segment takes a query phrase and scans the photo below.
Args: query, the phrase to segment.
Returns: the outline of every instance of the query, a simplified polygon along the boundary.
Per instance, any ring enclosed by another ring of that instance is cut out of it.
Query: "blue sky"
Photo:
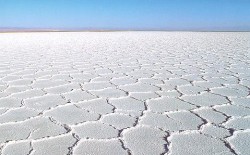
[[[67,29],[127,29],[134,30],[138,29],[143,30],[250,30],[250,0],[0,0],[0,27],[5,28],[34,28]]]

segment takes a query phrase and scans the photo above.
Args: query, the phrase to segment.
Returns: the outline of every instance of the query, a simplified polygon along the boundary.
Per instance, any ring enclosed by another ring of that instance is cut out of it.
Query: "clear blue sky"
[[[0,27],[9,28],[40,28],[63,29],[151,29],[174,30],[250,30],[250,0],[0,0]]]

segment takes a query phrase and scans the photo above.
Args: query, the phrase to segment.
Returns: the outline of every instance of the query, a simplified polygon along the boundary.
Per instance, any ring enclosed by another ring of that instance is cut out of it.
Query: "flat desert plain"
[[[0,155],[61,155],[65,154],[84,155],[250,155],[250,33],[244,32],[48,32],[40,33],[0,33]]]

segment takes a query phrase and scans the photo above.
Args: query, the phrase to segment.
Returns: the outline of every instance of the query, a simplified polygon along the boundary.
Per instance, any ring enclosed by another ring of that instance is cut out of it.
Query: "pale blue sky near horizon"
[[[213,30],[222,30],[241,31],[250,30],[250,0],[0,0],[0,28],[21,28],[56,29],[99,29],[122,30]]]

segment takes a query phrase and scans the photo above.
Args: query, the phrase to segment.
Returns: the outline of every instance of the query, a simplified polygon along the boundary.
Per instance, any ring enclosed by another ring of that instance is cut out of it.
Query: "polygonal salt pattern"
[[[24,154],[29,154],[32,148],[31,147],[31,142],[27,141],[15,142],[16,141],[12,142],[11,142],[7,144],[7,145],[3,147],[2,152],[3,155],[11,155],[9,154],[13,155]]]
[[[217,111],[214,110],[216,109],[208,108],[200,108],[195,110],[194,111],[194,112],[203,118],[207,120],[206,121],[217,124],[224,123],[222,122],[226,121],[227,118],[228,117],[223,114]]]
[[[24,105],[29,108],[33,108],[34,109],[44,111],[42,110],[51,109],[49,108],[54,107],[58,105],[62,105],[67,104],[67,101],[66,100],[61,97],[63,96],[52,94],[54,95],[48,94],[40,97],[35,97],[28,99],[24,99]]]
[[[94,90],[90,90],[89,92],[99,97],[110,98],[115,98],[127,96],[127,94],[123,91],[119,89],[113,88],[104,88],[106,89]]]
[[[80,108],[78,108],[74,105],[67,105],[59,107],[58,107],[48,111],[43,114],[46,116],[47,116],[51,117],[56,120],[60,122],[61,123],[71,125],[80,123],[88,121],[92,121],[96,120],[100,117],[98,114],[91,112],[89,112]]]
[[[22,99],[20,99],[9,97],[4,97],[0,98],[0,107],[3,108],[10,108],[21,107],[22,105]]]
[[[181,95],[181,93],[175,90],[171,91],[159,91],[155,92],[160,96],[169,97],[180,97]]]
[[[181,134],[177,134],[172,136],[170,140],[171,141],[170,154],[171,155],[182,155],[186,154],[193,155],[198,155],[202,154],[211,155],[220,154],[222,153],[228,155],[233,155],[233,153],[225,146],[223,142],[217,139],[206,136],[199,133],[183,133]]]
[[[95,99],[96,97],[93,95],[85,91],[79,90],[73,90],[73,91],[63,94],[63,95],[66,99],[71,101],[72,102],[77,102],[87,100]]]
[[[129,94],[131,95],[130,96],[136,99],[144,101],[150,99],[159,97],[160,96],[153,92],[133,92]]]
[[[70,153],[70,149],[69,148],[73,146],[76,142],[77,140],[70,134],[65,134],[67,135],[60,136],[44,139],[42,139],[31,142],[32,149],[31,155],[42,154],[52,155],[56,155],[69,154]]]
[[[216,138],[225,138],[229,136],[230,136],[230,131],[224,128],[217,126],[215,126],[211,124],[208,124],[204,126],[202,130],[202,133],[209,135]]]
[[[83,87],[84,90],[97,90],[106,88],[111,87],[116,87],[109,82],[90,82],[88,83],[84,83],[82,87]]]
[[[11,109],[4,113],[5,114],[0,115],[0,123],[4,123],[13,122],[23,121],[30,118],[31,117],[33,117],[39,114],[39,112],[32,109],[28,109],[24,107],[20,107],[22,108]]]
[[[33,89],[29,90],[21,92],[15,93],[9,96],[16,98],[23,99],[24,99],[36,97],[45,95],[45,92],[39,89]]]
[[[149,84],[146,84],[139,82],[135,84],[131,84],[120,86],[121,89],[129,92],[145,92],[152,91],[156,91],[160,90],[160,88]]]
[[[46,118],[36,117],[38,118],[32,118],[28,120],[26,120],[22,122],[11,123],[5,124],[1,124],[0,127],[0,132],[2,133],[0,136],[0,142],[2,143],[7,141],[11,141],[27,139],[36,139],[45,137],[50,136],[54,136],[62,134],[67,132],[67,130],[63,127],[55,124],[48,119]]]
[[[145,113],[143,118],[139,121],[140,124],[145,125],[146,125],[162,129],[166,131],[170,130],[171,131],[190,130],[195,130],[199,128],[197,127],[204,123],[203,122],[200,118],[193,114],[189,112],[177,112],[171,113],[167,115],[153,113],[147,112],[149,113]]]
[[[239,85],[237,85],[229,86],[231,85],[224,87],[213,88],[212,91],[214,93],[219,94],[224,96],[233,97],[245,97],[249,95],[249,89],[245,87],[243,87]]]
[[[235,135],[229,138],[228,137],[229,142],[233,145],[237,154],[241,155],[248,154],[250,151],[250,131],[248,130],[246,131],[240,131],[236,133],[235,134]]]
[[[202,93],[202,94],[191,96],[183,96],[182,98],[183,100],[191,103],[195,105],[202,106],[210,106],[224,104],[229,102],[225,97],[217,95],[210,93]]]
[[[116,154],[122,155],[126,155],[128,154],[126,150],[123,149],[121,145],[122,145],[120,141],[116,140],[85,140],[80,142],[79,141],[78,147],[77,145],[74,151],[74,153],[77,155],[113,155],[118,155]]]
[[[230,98],[230,99],[232,102],[232,104],[241,106],[250,108],[250,97],[246,98]]]
[[[95,99],[87,101],[80,102],[76,104],[74,104],[78,107],[88,111],[94,112],[100,114],[105,114],[112,113],[114,108],[114,106],[110,105],[107,100],[102,98],[97,98],[99,99]]]
[[[148,103],[147,103],[150,110],[156,112],[166,112],[170,111],[185,110],[190,110],[195,108],[197,107],[181,100],[176,98],[172,98],[162,97],[163,98],[151,99],[153,100],[148,100]]]
[[[244,117],[245,116],[249,116],[250,114],[250,109],[248,108],[243,107],[234,105],[219,105],[221,106],[216,106],[215,109],[224,113],[229,116],[240,116]]]
[[[145,109],[145,104],[141,101],[128,97],[124,97],[126,98],[121,98],[111,99],[109,100],[110,104],[111,104],[117,108],[117,109],[126,110],[132,110],[141,111]]]
[[[37,80],[33,82],[31,86],[33,87],[31,88],[42,88],[40,89],[44,88],[48,88],[57,86],[66,84],[69,82],[62,80]]]
[[[179,86],[177,89],[182,93],[188,95],[193,95],[198,94],[204,91],[205,91],[205,89],[197,86],[193,86],[188,85],[184,86]]]
[[[195,87],[196,86],[197,86],[205,89],[217,87],[221,87],[221,84],[216,83],[208,81],[195,81],[193,82]]]
[[[111,79],[111,83],[115,84],[116,85],[123,85],[132,84],[136,82],[136,80],[131,78],[123,77],[119,78],[115,78]]]
[[[125,144],[127,147],[131,149],[131,153],[134,154],[142,155],[160,154],[164,153],[166,148],[165,148],[164,144],[166,144],[166,142],[164,139],[167,135],[168,134],[161,131],[162,130],[146,127],[141,126],[143,127],[137,126],[139,127],[132,128],[124,131],[123,136],[124,136]]]
[[[43,154],[94,155],[98,154],[103,155],[147,155],[161,154],[168,155],[198,155],[203,154],[210,155],[245,155],[249,153],[250,107],[250,68],[249,63],[250,33],[222,32],[205,33],[195,32],[103,32],[45,33],[0,33],[0,155],[18,155],[23,154],[38,155]]]
[[[135,124],[136,120],[135,118],[128,115],[122,114],[117,114],[113,113],[115,114],[111,114],[103,116],[102,121],[103,122],[107,124],[109,124],[113,126],[118,129],[122,129],[126,128],[131,127]]]
[[[225,123],[225,125],[226,127],[235,129],[240,130],[246,130],[250,128],[250,118],[249,116],[247,117],[239,117],[231,119]]]
[[[69,92],[73,90],[73,89],[77,89],[81,87],[79,85],[75,83],[70,83],[72,84],[68,84],[52,87],[43,89],[48,93],[55,94],[60,94]]]
[[[118,136],[118,130],[111,126],[107,124],[96,122],[86,122],[88,123],[81,124],[73,128],[78,135],[83,138],[101,139],[107,139],[114,138]]]

